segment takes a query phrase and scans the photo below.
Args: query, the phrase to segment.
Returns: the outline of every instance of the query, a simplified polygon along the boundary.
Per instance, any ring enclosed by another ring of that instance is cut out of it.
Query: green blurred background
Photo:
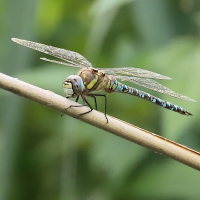
[[[170,81],[158,81],[162,84],[177,92],[195,99],[197,103],[188,102],[144,89],[154,95],[183,107],[195,115],[191,117],[183,116],[129,95],[117,94],[108,94],[108,114],[187,146],[200,152],[200,116],[199,95],[200,63],[200,1],[190,0],[142,0],[138,1],[128,0],[56,0],[0,0],[0,52],[1,72],[64,96],[62,88],[62,82],[68,75],[77,73],[77,69],[45,62],[38,58],[46,55],[13,43],[10,39],[14,37],[38,42],[78,52],[83,55],[96,67],[136,67],[156,72],[174,78]],[[165,199],[184,200],[199,199],[200,193],[200,175],[198,171],[140,146],[67,116],[60,117],[61,113],[39,104],[2,90],[0,92],[0,200],[7,200],[110,200],[130,200],[134,199],[155,200]],[[99,109],[103,111],[104,102],[101,98],[97,101]]]

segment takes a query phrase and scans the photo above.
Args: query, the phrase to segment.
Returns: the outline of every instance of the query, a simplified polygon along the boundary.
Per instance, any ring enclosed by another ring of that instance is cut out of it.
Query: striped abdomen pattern
[[[177,112],[183,115],[193,115],[181,107],[164,100],[161,100],[161,99],[151,95],[150,94],[132,87],[130,87],[117,81],[116,79],[112,79],[114,80],[110,81],[110,85],[109,89],[115,92],[118,92],[127,93],[131,95],[136,96],[151,102],[162,107],[170,110],[173,111]]]

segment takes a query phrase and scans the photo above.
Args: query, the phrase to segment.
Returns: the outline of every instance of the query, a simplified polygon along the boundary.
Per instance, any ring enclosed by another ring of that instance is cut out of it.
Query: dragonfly
[[[53,60],[45,58],[39,58],[41,59],[50,62],[68,66],[72,67],[81,68],[77,75],[69,75],[63,83],[63,88],[66,98],[76,98],[75,102],[78,102],[80,96],[85,104],[83,105],[72,105],[69,107],[76,107],[87,106],[91,109],[89,111],[79,114],[78,116],[84,115],[91,112],[93,109],[89,102],[87,101],[86,96],[93,98],[95,103],[95,108],[97,111],[97,104],[96,97],[101,96],[105,98],[105,109],[104,114],[108,124],[108,119],[106,115],[107,98],[105,94],[94,93],[100,90],[104,91],[108,93],[117,92],[124,93],[141,98],[160,106],[167,109],[181,114],[187,116],[191,116],[192,114],[181,107],[161,99],[141,90],[128,86],[118,81],[119,78],[122,81],[127,81],[161,93],[187,101],[196,102],[196,101],[186,96],[177,93],[162,85],[154,80],[152,79],[163,79],[170,80],[171,78],[163,75],[146,70],[138,68],[131,67],[113,68],[94,68],[90,62],[86,58],[80,54],[76,52],[43,44],[35,42],[14,38],[12,38],[12,41],[24,46],[41,52],[53,56],[64,61]]]

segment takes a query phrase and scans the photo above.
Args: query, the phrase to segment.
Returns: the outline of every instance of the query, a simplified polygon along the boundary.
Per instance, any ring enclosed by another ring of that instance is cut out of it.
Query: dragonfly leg
[[[75,118],[77,118],[81,116],[91,112],[93,109],[89,103],[83,95],[81,95],[81,96],[83,100],[86,105],[81,105],[75,106],[71,105],[70,107],[78,107],[87,106],[87,104],[90,109],[89,111],[82,113],[76,116]]]
[[[66,110],[72,107],[78,107],[89,106],[90,110],[84,113],[82,113],[74,117],[74,118],[78,118],[78,117],[86,114],[92,111],[93,109],[89,103],[83,95],[81,95],[82,98],[85,104],[86,105],[71,105],[67,108],[64,110]],[[79,97],[78,95],[75,101],[76,102],[78,102]],[[62,116],[65,114],[60,115]],[[68,98],[67,96],[66,98]]]
[[[95,106],[97,111],[97,107],[96,96],[103,96],[105,99],[105,109],[104,114],[108,124],[108,119],[106,113],[107,103],[107,99],[106,95],[102,94],[88,94],[87,96],[93,97],[95,101]]]
[[[78,102],[79,98],[79,97],[78,95],[75,101]]]
[[[88,103],[85,102],[83,98],[84,103],[86,103],[86,104],[87,105],[71,105],[67,108],[64,110],[68,110],[66,109],[73,107],[81,107],[86,106],[90,103],[86,102]],[[78,95],[75,101],[76,102],[78,102],[79,98],[79,97]],[[66,98],[67,98],[67,97],[66,96]],[[85,98],[85,100],[86,100],[86,99]]]
[[[70,105],[69,107],[64,110],[66,110],[71,107],[77,107],[88,106],[86,105],[79,105],[81,106]],[[78,95],[75,101],[76,102],[78,102],[79,98],[79,97]],[[60,115],[62,116],[61,117],[65,114],[64,113]],[[66,98],[68,99],[70,97],[67,96]]]
[[[87,106],[91,109],[89,111],[82,113],[74,117],[75,118],[77,118],[81,116],[91,112],[93,109],[89,103],[83,95],[81,95],[82,98],[85,104],[86,105],[71,105],[67,108],[66,109],[66,110],[71,107],[78,107]],[[93,98],[94,98],[95,103],[95,107],[97,111],[97,105],[96,96],[103,96],[105,99],[105,109],[104,114],[108,124],[108,119],[106,113],[107,103],[107,99],[106,95],[100,94],[89,94],[86,96],[89,96]],[[78,102],[79,96],[78,96],[75,101]],[[63,115],[62,113],[61,117]]]
[[[63,112],[61,115],[61,118],[64,114]],[[66,96],[67,99],[70,97]]]
[[[95,108],[97,111],[97,103],[96,96],[92,94],[88,94],[87,96],[94,98],[95,104]]]

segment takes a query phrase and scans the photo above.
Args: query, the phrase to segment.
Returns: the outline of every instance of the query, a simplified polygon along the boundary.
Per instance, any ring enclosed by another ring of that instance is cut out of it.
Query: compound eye
[[[74,82],[77,83],[77,79],[74,79]]]

